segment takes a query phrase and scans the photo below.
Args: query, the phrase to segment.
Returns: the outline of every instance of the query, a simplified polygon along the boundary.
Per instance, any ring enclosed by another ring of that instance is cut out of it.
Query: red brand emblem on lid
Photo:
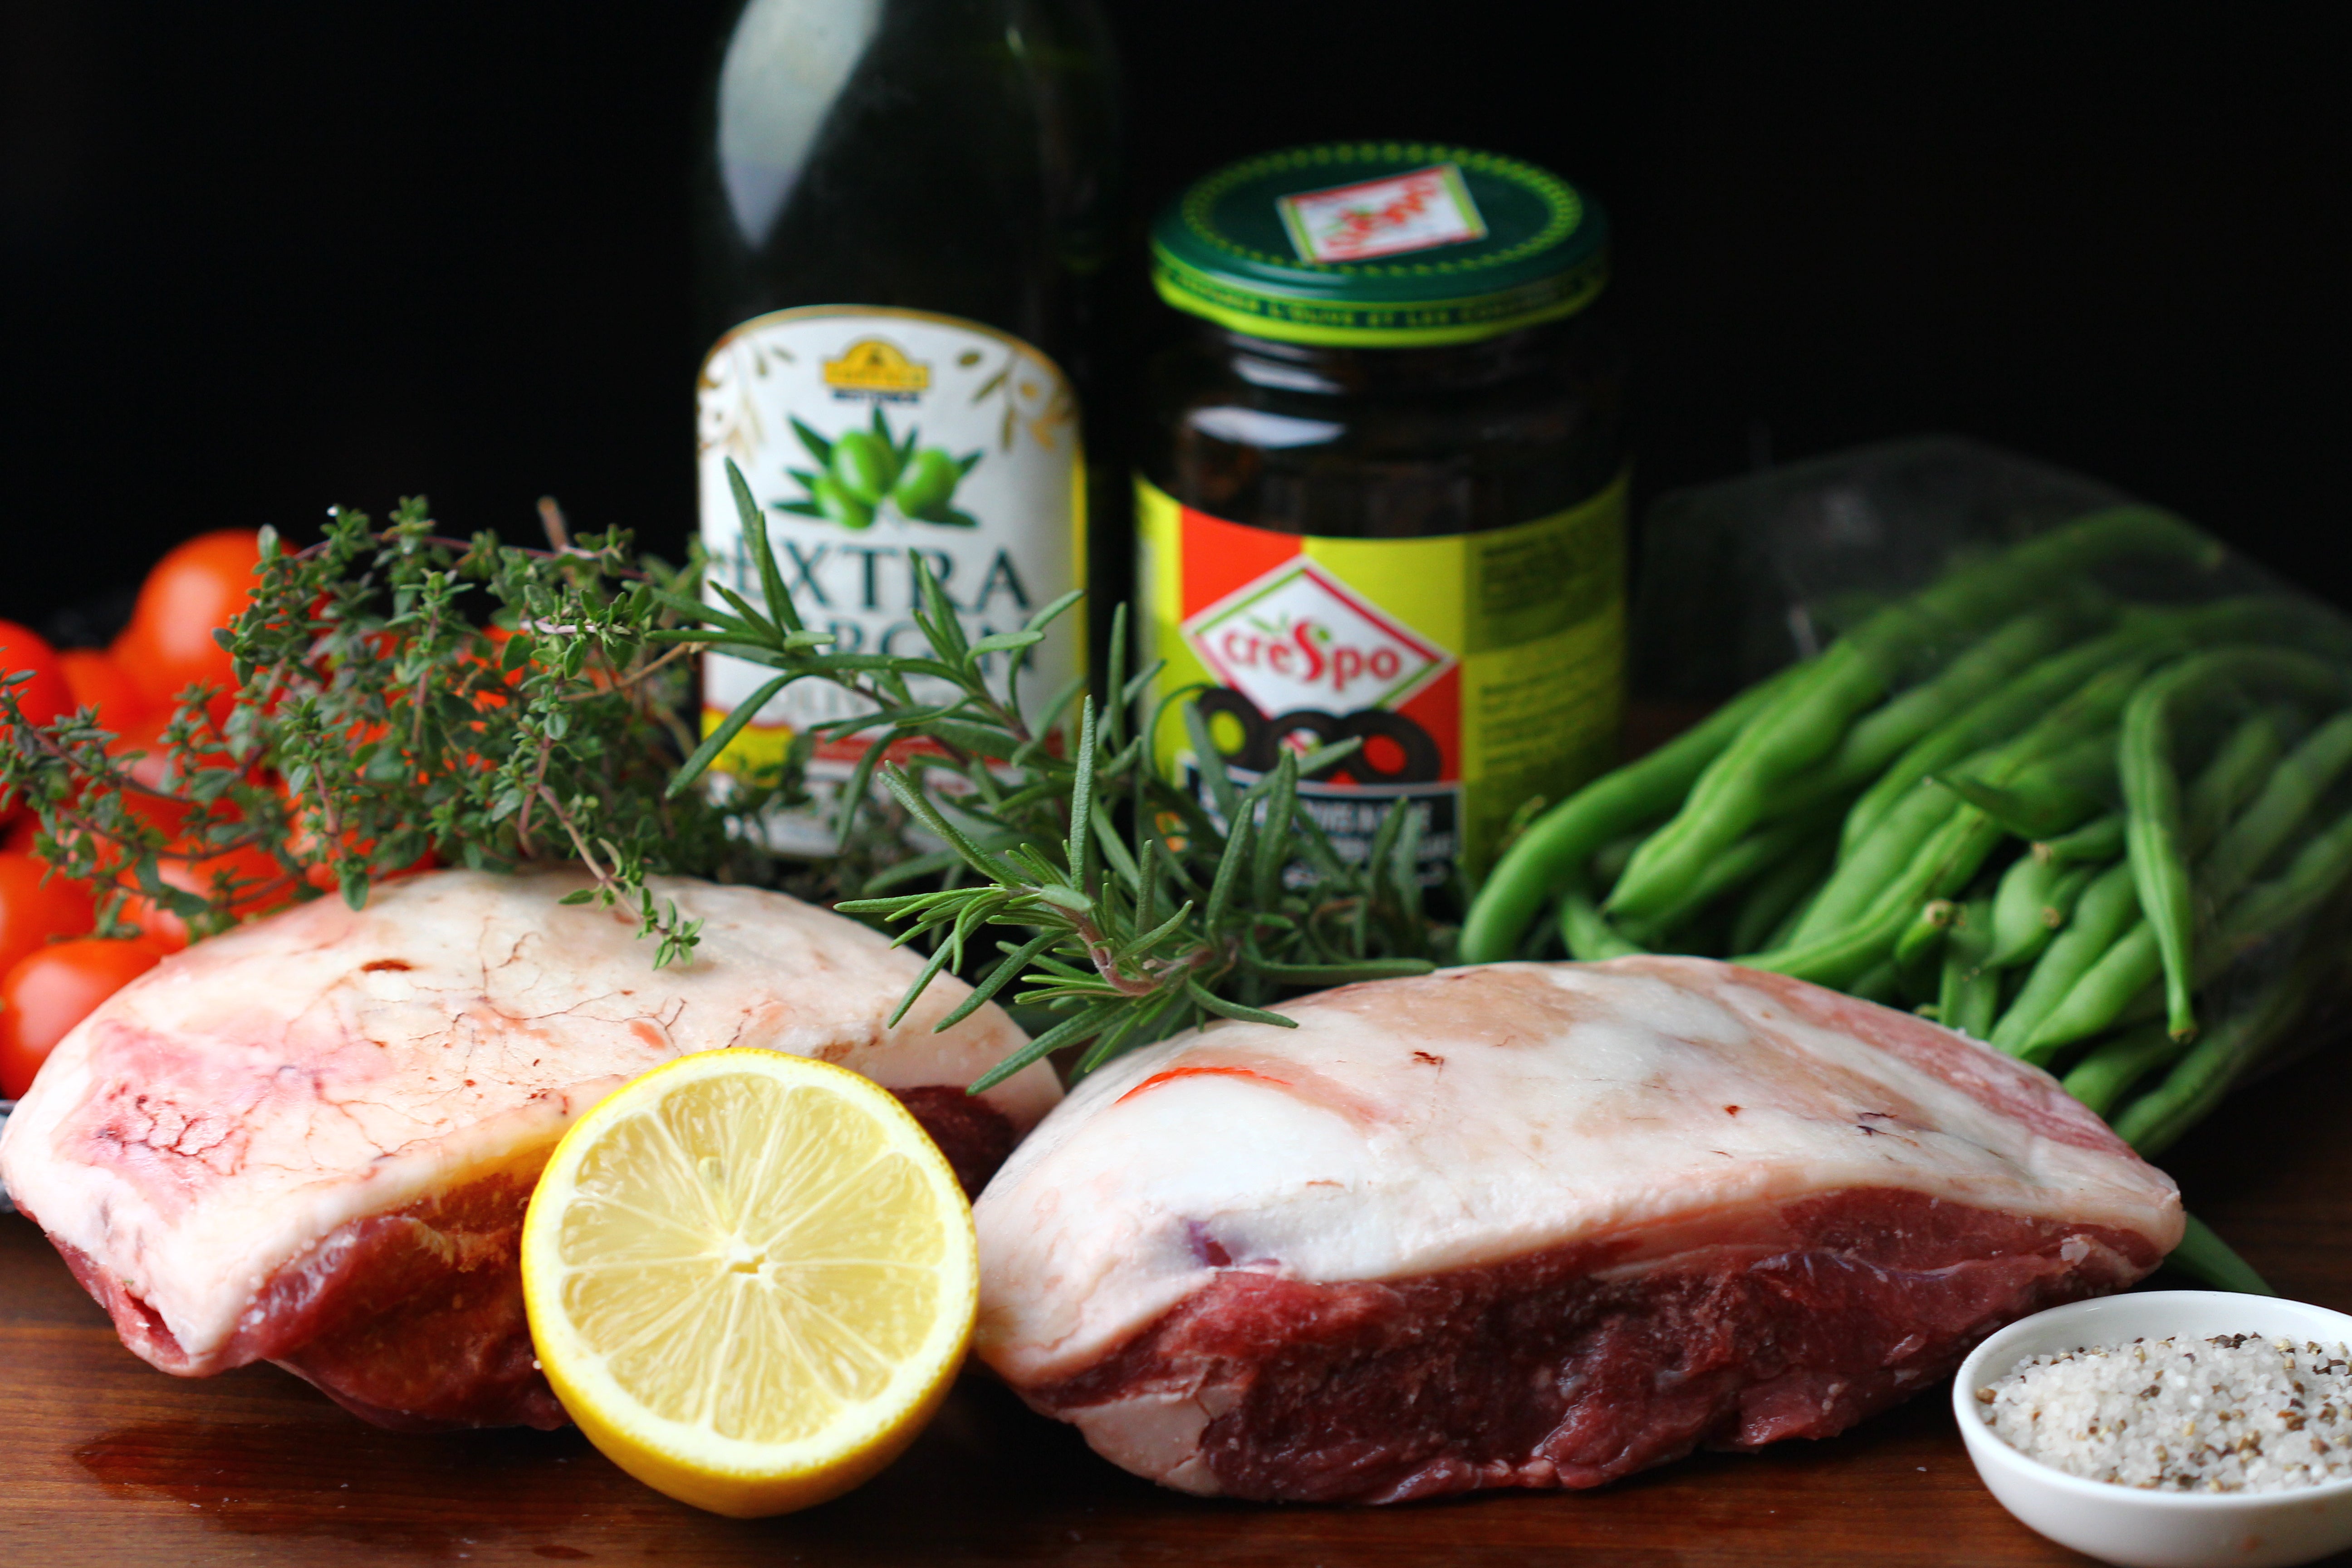
[[[1441,163],[1375,180],[1279,197],[1276,205],[1299,256],[1318,262],[1346,262],[1425,249],[1485,237],[1487,229],[1455,164]]]

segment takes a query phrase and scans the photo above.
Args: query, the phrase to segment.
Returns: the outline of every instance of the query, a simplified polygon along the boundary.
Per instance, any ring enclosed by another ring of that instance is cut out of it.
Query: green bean
[[[1925,779],[2025,730],[2105,668],[2144,653],[2151,636],[2143,626],[2114,632],[2040,661],[2005,688],[1993,692],[1928,733],[1895,759],[1849,811],[1841,843],[1848,853],[1874,829],[1882,818]]]
[[[1821,896],[1789,941],[1792,947],[1827,942],[1855,920],[1890,879],[1896,878],[1928,837],[1957,818],[1960,806],[1947,787],[1933,780],[1919,782],[1862,842],[1844,855]],[[2129,700],[2146,668],[2146,658],[2133,656],[2096,670],[2021,734],[1975,754],[1963,764],[1962,773],[1999,785],[2058,752],[2078,772],[2111,766],[2103,752],[2094,758],[2083,751],[2081,730],[2110,721]]]
[[[2224,641],[2343,643],[2346,634],[2334,619],[2292,600],[2249,595],[2188,609],[2127,610],[2116,630],[2043,659],[1913,745],[1859,798],[1849,814],[1842,842],[1850,847],[1868,833],[1884,813],[1917,781],[2023,729],[2105,668],[2126,657],[2159,658]]]
[[[2117,1101],[2149,1072],[2178,1058],[2187,1047],[2172,1038],[2159,1022],[2137,1028],[2099,1044],[2065,1075],[2062,1084],[2068,1093],[2102,1117],[2106,1116]]]
[[[1748,722],[1812,667],[1802,663],[1781,671],[1740,693],[1696,727],[1652,752],[1598,778],[1538,818],[1513,845],[1486,879],[1468,913],[1459,942],[1464,963],[1485,963],[1512,956],[1522,935],[1560,883],[1578,873],[1597,850],[1637,826],[1666,818],[1703,769],[1732,742]]]
[[[1752,952],[1763,946],[1820,883],[1829,868],[1834,843],[1826,834],[1815,833],[1751,887],[1735,917],[1730,933],[1730,952]]]
[[[2110,667],[2126,659],[2147,660],[2212,637],[2250,636],[2279,623],[2267,599],[2230,600],[2188,611],[2145,611],[2130,615],[2117,630],[2045,658],[1922,738],[1894,763],[1851,810],[1841,841],[1849,847],[1860,841],[1892,805],[1919,781],[2036,723],[2057,704]]]
[[[2216,952],[2210,961],[2215,968],[2283,927],[2309,916],[2352,876],[2352,814],[2347,814],[2306,842],[2279,876],[2251,886],[2231,907],[2221,922]]]
[[[1830,938],[1809,943],[1788,942],[1759,953],[1737,956],[1732,962],[1836,988],[1843,988],[1883,961],[1891,960],[1895,946],[1916,915],[1916,910],[1907,907],[1885,915],[1864,917]]]
[[[1951,926],[1960,909],[1950,900],[1930,900],[1920,908],[1896,941],[1894,956],[1899,973],[1908,981],[1918,975],[1930,957],[1937,958],[1940,968],[1940,951],[1948,936]]]
[[[1963,888],[2005,836],[1996,823],[1973,807],[1964,805],[1922,844],[1900,875],[1887,884],[1851,926],[1812,943],[1791,940],[1787,946],[1738,960],[1745,964],[1839,988],[1891,956],[1925,900],[1948,896]]]
[[[2122,1018],[2132,1005],[2162,973],[2160,952],[2152,923],[2142,918],[2082,973],[2059,1004],[2037,1025],[2016,1054],[2029,1061],[2044,1065],[2066,1046],[2103,1032]]]
[[[2247,953],[2316,912],[2352,879],[2352,815],[2346,816],[2309,840],[2278,877],[2256,884],[2241,894],[2199,945],[2194,984],[2203,988]],[[2127,1023],[2164,1012],[2162,988],[2150,984],[2118,1016]]]
[[[2227,906],[2308,816],[2314,805],[2352,763],[2352,711],[2338,715],[2315,730],[2272,773],[2260,795],[2222,834],[2199,871],[2197,892],[2211,907]]]
[[[2015,673],[2068,642],[2083,614],[2074,606],[2047,606],[2017,616],[1961,653],[1938,675],[1914,687],[1856,721],[1831,759],[1829,771],[1857,786],[1881,774],[1890,762],[1951,715],[2005,686]]]
[[[1920,848],[1899,879],[1889,884],[1864,911],[1864,921],[1874,921],[1891,913],[1903,915],[1905,925],[1922,900],[1951,897],[1966,887],[2006,835],[1988,816],[1964,805]]]
[[[1947,927],[1939,958],[1935,1004],[1937,1020],[1957,1030],[1963,1007],[1962,990],[1984,952],[1980,944],[1974,941],[1969,928],[1971,915],[1983,912],[1963,904]]]
[[[2083,894],[2105,867],[2074,864],[2059,868],[2061,875],[2035,914],[2035,930],[2031,941],[2022,946],[2010,951],[1995,967],[2005,969],[2016,968],[2037,961],[2068,922]]]
[[[2248,716],[2216,750],[2212,758],[2186,793],[2183,806],[2184,835],[2190,856],[2200,854],[2213,842],[2241,806],[2252,799],[2284,756],[2284,735],[2294,717],[2289,710],[2265,710]]]
[[[2153,932],[2143,924],[2122,935],[2035,1027],[2020,1054],[2041,1062],[2060,1048],[2137,1013],[2141,991],[2157,972]],[[2205,826],[2241,798],[2250,780],[2276,758],[2276,724],[2272,715],[2259,713],[2247,721],[2225,742],[2191,787],[2190,825],[2186,835],[2194,849],[2209,829]],[[2101,826],[2101,842],[2121,830],[2122,818],[2116,817],[2111,829]]]
[[[2116,733],[2111,730],[2087,736],[2042,759],[2012,767],[2002,779],[1990,779],[1963,769],[1937,775],[1937,782],[1986,812],[2019,837],[2031,840],[2062,833],[2096,816],[2113,795],[2116,777]]]
[[[2140,1012],[2137,1004],[2163,971],[2158,929],[2145,918],[2109,949],[2036,1027],[2020,1053],[2029,1060],[2044,1061],[2064,1046],[2087,1037]],[[2189,982],[2192,990],[2221,972],[2234,954],[2315,909],[2352,872],[2352,826],[2344,826],[2342,840],[2330,834],[2315,837],[2276,885],[2230,908],[2221,931],[2195,954]],[[2252,828],[2232,853],[2267,858],[2264,840],[2274,846],[2300,819],[2280,811]],[[2223,852],[2219,846],[2201,868],[2217,901],[2237,891],[2234,877],[2213,878],[2210,868]],[[2241,764],[2227,745],[2201,774],[2198,785]],[[2352,748],[2352,733],[2324,743],[2313,760],[2323,764],[2335,746]],[[2299,795],[2307,809],[2311,778],[2294,770],[2300,782],[2283,794]],[[2273,784],[2287,779],[2289,769],[2273,774]]]
[[[1570,957],[1583,962],[1596,962],[1640,954],[1647,951],[1615,930],[1580,886],[1570,886],[1562,896],[1560,909],[1560,932]]]
[[[1751,721],[1694,783],[1681,810],[1638,850],[1606,902],[1611,913],[1622,919],[1654,918],[1677,899],[1689,883],[1765,814],[1771,799],[1793,778],[1837,745],[1852,715],[1884,693],[1885,669],[1851,639],[1834,644]]]
[[[2021,1053],[2032,1061],[2044,1061],[2058,1049],[2120,1022],[2133,1021],[2143,1012],[2140,1004],[2162,969],[2154,930],[2144,919],[2117,940],[2052,1013],[2036,1027],[2031,1043]],[[2242,765],[2242,754],[2234,757],[2227,747],[2200,776],[2199,786]],[[2200,955],[2192,984],[2200,984],[2224,965],[2223,949]],[[2334,881],[2327,872],[2316,871],[2306,876],[2322,896]]]
[[[1950,572],[1932,586],[1878,613],[1822,654],[1807,676],[1776,697],[1696,781],[1681,811],[1638,851],[1607,902],[1618,918],[1654,917],[1678,896],[1686,883],[1763,816],[1785,784],[1841,744],[1854,716],[1884,695],[1890,675],[1912,653],[1941,637],[1985,625],[2108,558],[2136,553],[2219,560],[2218,548],[2175,517],[2148,508],[2119,507],[2089,516],[2016,545],[1999,557]]]
[[[2136,1100],[2112,1122],[2116,1133],[2146,1157],[2155,1157],[2205,1114],[2298,1017],[2317,980],[2339,963],[2335,943],[2310,942],[2288,971],[2263,984],[2252,996],[2240,1001],[2172,1068],[2161,1085]]]
[[[1998,972],[1979,967],[1971,970],[1962,978],[1954,1014],[1940,1020],[1949,1028],[1980,1041],[1988,1035],[2000,1009],[2000,983]]]
[[[1918,908],[1895,942],[1895,977],[1906,996],[1927,1005],[1918,1010],[1923,1019],[1936,1016],[1936,998],[1943,988],[1943,945],[1952,934],[1952,923],[1960,908],[1948,898],[1932,898]]]
[[[2095,904],[2087,888],[2080,899],[2084,916],[2078,931],[2053,939],[2045,959],[2058,957],[2058,967],[2046,971],[2039,964],[2011,1009],[2015,1020],[2006,1017],[1996,1030],[1996,1043],[2004,1048],[2042,1061],[2068,1043],[2086,1037],[2133,1014],[2138,1000],[2137,990],[2118,990],[2136,974],[2143,985],[2156,972],[2147,968],[2153,933],[2117,954],[2139,918],[2136,880],[2127,863],[2098,878],[2092,886],[2102,889]],[[2210,802],[2228,799],[2248,756],[2258,754],[2261,747],[2234,736],[2216,752],[2190,786],[2191,797]],[[2110,879],[2117,872],[2132,881],[2132,900],[2124,902]],[[2092,973],[2111,961],[2113,966],[2092,982]],[[2087,982],[2091,987],[2077,997],[2074,993]],[[2253,727],[2242,726],[2242,736]]]
[[[2226,683],[2252,682],[2332,703],[2344,696],[2344,676],[2334,668],[2311,655],[2276,648],[2227,648],[2185,658],[2148,679],[2126,710],[2118,764],[2127,808],[2126,846],[2144,911],[2153,929],[2166,981],[2168,1026],[2178,1037],[2192,1037],[2196,1029],[2192,992],[2194,915],[2178,775],[2170,758],[2172,707],[2181,697]]]
[[[1992,907],[1990,944],[1985,963],[1994,970],[2012,967],[2036,955],[2053,935],[2053,922],[2044,920],[2066,881],[2080,868],[2055,864],[2027,853],[2011,864],[1999,883]]]
[[[1956,770],[1939,770],[2003,782],[2020,767],[2055,756],[2079,745],[2087,732],[2111,731],[2137,690],[2155,660],[2153,655],[2122,659],[2099,671],[2041,716],[2014,741],[1964,760]]]
[[[2066,834],[2033,844],[2032,852],[2035,858],[2059,865],[2094,864],[2102,866],[2118,859],[2125,852],[2125,819],[2120,812],[2106,814]]]
[[[1995,1026],[1990,1043],[2011,1055],[2017,1054],[2044,1017],[2063,1000],[2075,983],[2138,917],[2137,889],[2128,865],[2118,864],[2094,879],[2082,894],[2068,926],[2059,932],[2028,975],[2026,983]]]
[[[2164,1262],[2168,1267],[2177,1268],[2202,1283],[2219,1290],[2269,1296],[2277,1294],[2258,1273],[2195,1215],[2184,1213],[2184,1237]]]
[[[1977,899],[1967,903],[1952,921],[1945,945],[1937,1003],[1937,1016],[1946,1027],[1980,1038],[1990,1031],[1999,1003],[1999,975],[1985,965],[1993,909],[1990,900]]]
[[[1880,890],[1908,865],[1922,845],[1961,809],[1963,802],[1948,789],[1932,780],[1923,780],[1885,816],[1867,837],[1841,858],[1820,893],[1788,940],[1795,946],[1823,941],[1852,923]]]
[[[2174,557],[2210,571],[2224,559],[2221,546],[2176,516],[2155,508],[2127,504],[2088,514],[2012,546],[2002,554],[1954,570],[1908,602],[1875,616],[1853,635],[1883,656],[1889,648],[1912,645],[1946,628],[1980,626],[2054,584],[2081,576],[2107,560],[2135,555]]]
[[[1650,920],[1616,921],[1628,938],[1654,950],[1685,922],[1730,891],[1749,882],[1804,844],[1823,839],[1832,819],[1825,810],[1817,810],[1766,826],[1750,834],[1716,858],[1671,905]]]

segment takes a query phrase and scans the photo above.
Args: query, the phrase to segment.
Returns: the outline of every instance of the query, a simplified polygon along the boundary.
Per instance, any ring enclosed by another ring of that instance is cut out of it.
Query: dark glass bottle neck
[[[1092,294],[1115,207],[1118,118],[1108,28],[1095,0],[842,0],[829,5],[751,0],[720,47],[696,172],[702,342],[768,310],[817,303],[903,307],[971,320],[1025,338],[1072,369],[1091,329]],[[848,31],[829,57],[806,46],[828,14]]]

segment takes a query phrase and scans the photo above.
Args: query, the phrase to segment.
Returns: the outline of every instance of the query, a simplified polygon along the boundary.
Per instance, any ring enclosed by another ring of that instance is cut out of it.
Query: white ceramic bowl
[[[2352,1546],[2352,1479],[2267,1493],[2161,1492],[2080,1479],[2026,1457],[1993,1434],[1975,1396],[2029,1356],[2173,1334],[2194,1339],[2242,1331],[2326,1343],[2352,1342],[2352,1315],[2275,1298],[2209,1291],[2171,1291],[2122,1295],[2065,1305],[2021,1320],[1990,1337],[1963,1362],[1952,1388],[1959,1428],[1980,1477],[2000,1502],[2024,1524],[2053,1541],[2105,1561],[2135,1568],[2287,1568]]]

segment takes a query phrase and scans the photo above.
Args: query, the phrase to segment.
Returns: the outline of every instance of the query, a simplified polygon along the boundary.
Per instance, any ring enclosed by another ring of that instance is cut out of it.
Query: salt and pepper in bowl
[[[1981,1479],[2008,1510],[2041,1535],[2100,1559],[2135,1568],[2287,1568],[2352,1546],[2352,1402],[2338,1395],[2352,1381],[2352,1316],[2276,1298],[2203,1290],[2128,1294],[2068,1304],[2019,1321],[1990,1337],[1961,1363],[1952,1393],[1960,1432]]]

